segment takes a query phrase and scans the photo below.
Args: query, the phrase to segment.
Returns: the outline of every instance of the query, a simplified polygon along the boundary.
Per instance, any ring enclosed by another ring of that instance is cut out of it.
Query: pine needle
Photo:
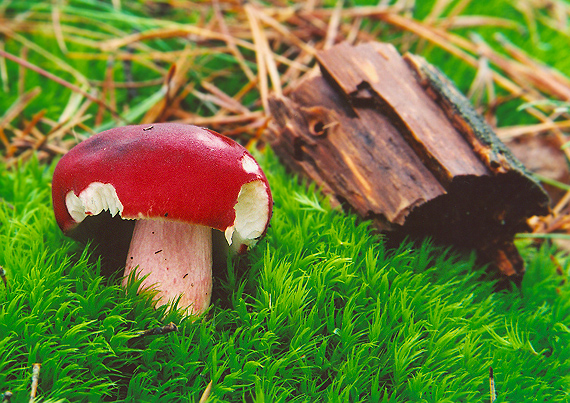
[[[2,50],[0,50],[0,55],[19,64],[24,67],[37,73],[69,89],[80,94],[94,102],[102,106],[118,117],[119,116],[116,111],[102,101],[73,84],[27,61],[9,53]]]
[[[39,380],[41,365],[40,363],[34,363],[32,367],[33,373],[32,371],[31,391],[30,396],[29,403],[34,403],[36,398],[39,381]]]

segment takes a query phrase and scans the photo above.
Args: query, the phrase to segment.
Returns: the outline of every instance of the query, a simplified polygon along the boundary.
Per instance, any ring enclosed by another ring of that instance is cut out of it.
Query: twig
[[[172,322],[164,326],[150,329],[149,329],[139,332],[135,338],[147,337],[148,336],[162,335],[178,331],[178,326]]]
[[[35,363],[34,362],[33,367],[31,389],[29,403],[33,403],[35,400],[37,393],[41,364],[39,363]]]
[[[8,390],[9,391],[4,392],[2,396],[2,403],[10,403],[12,398],[13,394],[12,392]]]
[[[1,265],[0,268],[0,277],[1,277],[5,287],[7,295],[9,292],[9,287],[6,275],[6,271]]]
[[[490,401],[491,403],[495,402],[496,398],[495,386],[493,370],[492,367],[489,367],[489,375],[490,395]]]

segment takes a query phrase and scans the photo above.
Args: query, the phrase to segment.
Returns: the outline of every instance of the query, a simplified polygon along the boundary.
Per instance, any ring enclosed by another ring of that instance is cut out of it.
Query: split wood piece
[[[524,270],[523,262],[513,244],[514,234],[528,230],[527,220],[530,216],[548,214],[548,198],[538,183],[534,181],[455,86],[438,70],[420,57],[408,54],[402,57],[392,45],[379,43],[369,43],[356,46],[341,44],[316,54],[321,70],[306,76],[288,95],[271,95],[269,102],[273,119],[269,127],[268,142],[288,168],[313,180],[336,201],[374,223],[382,231],[388,232],[391,240],[401,240],[404,236],[421,237],[429,236],[441,243],[476,249],[482,261],[496,264],[502,274],[520,283]]]

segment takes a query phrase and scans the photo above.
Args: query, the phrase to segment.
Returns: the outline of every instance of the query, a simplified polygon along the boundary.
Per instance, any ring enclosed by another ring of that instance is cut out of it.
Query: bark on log
[[[420,57],[407,54],[402,58],[393,46],[379,42],[354,46],[342,44],[317,54],[321,73],[308,76],[286,96],[272,96],[269,103],[273,119],[269,127],[268,141],[284,163],[291,169],[313,180],[338,202],[356,212],[365,219],[372,220],[381,231],[387,231],[394,240],[404,236],[421,237],[429,236],[442,243],[477,249],[482,260],[496,264],[502,274],[519,283],[524,272],[523,262],[513,244],[514,234],[528,230],[527,219],[534,215],[542,215],[548,213],[548,198],[538,183],[534,181],[455,86],[439,71]]]

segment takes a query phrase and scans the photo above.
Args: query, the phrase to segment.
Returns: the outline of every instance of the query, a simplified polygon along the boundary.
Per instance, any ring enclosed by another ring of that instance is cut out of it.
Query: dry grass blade
[[[210,381],[206,387],[200,398],[199,403],[206,403],[208,400],[211,393],[213,383]]]
[[[553,83],[555,90],[557,85],[559,85],[566,89],[570,89],[570,79],[556,70],[532,58],[523,51],[512,44],[502,35],[495,35],[495,39],[500,43],[505,51],[515,60],[523,65],[527,66],[534,75],[539,75],[545,77],[548,81]],[[564,91],[567,96],[568,92]]]
[[[551,94],[556,98],[566,100],[570,100],[570,86],[554,77],[549,70],[543,68],[537,63],[530,63],[531,65],[524,64],[517,61],[507,59],[500,55],[479,38],[473,38],[481,55],[487,58],[495,65],[505,72],[510,77],[522,87],[533,88]]]
[[[70,114],[67,116],[62,115],[63,119],[56,125],[52,127],[52,128],[46,137],[52,139],[57,139],[61,140],[68,131],[77,126],[82,122],[90,118],[86,113],[91,104],[91,100],[86,100],[82,105],[77,108],[74,108],[74,113]]]
[[[105,74],[105,79],[102,86],[102,90],[101,99],[106,100],[104,99],[108,98],[112,108],[116,110],[116,106],[115,87],[113,77],[113,70],[114,60],[113,56],[108,58]],[[104,116],[105,108],[99,106],[95,120],[95,125],[98,126],[102,124]]]
[[[55,56],[34,42],[29,40],[23,36],[14,32],[7,27],[0,24],[0,32],[9,37],[19,42],[28,49],[30,49],[44,57],[55,65],[61,70],[70,73],[80,84],[88,86],[88,80],[82,73],[68,64],[67,62],[60,58]]]
[[[553,209],[553,215],[555,216],[559,216],[562,214],[563,210],[567,208],[569,203],[570,203],[570,191],[568,191],[559,201]]]
[[[529,125],[524,125],[505,127],[500,128],[496,129],[497,134],[503,141],[507,141],[522,136],[529,135],[533,135],[555,130],[570,129],[570,120],[565,120],[563,121],[558,121],[556,122],[548,121],[541,123]]]
[[[104,87],[107,85],[111,86],[116,89],[126,89],[135,88],[135,89],[148,87],[159,86],[164,83],[164,78],[158,78],[156,79],[151,79],[142,81],[132,82],[114,81],[107,83],[105,81],[101,81],[91,80],[91,84],[96,87]]]
[[[489,377],[490,397],[490,403],[494,403],[496,399],[495,383],[493,371],[492,367],[489,367]]]
[[[7,110],[0,120],[0,128],[3,129],[13,120],[20,115],[29,103],[37,96],[41,93],[41,87],[36,87],[24,94]]]
[[[223,41],[228,38],[224,35],[208,29],[204,29],[193,25],[186,25],[180,26],[176,23],[173,27],[169,27],[153,29],[143,32],[128,35],[122,38],[116,38],[105,41],[100,44],[100,49],[105,52],[110,52],[115,51],[120,48],[138,42],[154,39],[164,39],[180,37],[186,37],[189,35],[194,35],[203,38]]]
[[[130,51],[117,51],[106,53],[95,53],[73,52],[68,52],[67,57],[71,59],[94,60],[107,60],[111,57],[118,61],[135,61],[144,64],[149,61],[159,62],[163,61],[173,63],[184,53],[194,56],[216,53],[226,53],[226,47],[212,47],[210,48],[203,48],[187,50],[165,51],[159,51],[151,50],[138,53],[133,53]],[[160,73],[165,73],[164,69],[160,68],[156,68],[153,64],[152,69]]]
[[[54,34],[61,51],[65,54],[68,50],[66,45],[61,26],[60,17],[61,12],[60,11],[60,4],[54,4],[52,11],[52,17]]]
[[[2,81],[2,88],[5,93],[9,92],[9,81],[6,60],[3,56],[1,59],[0,57],[0,78]],[[0,41],[0,51],[4,51],[5,47],[4,45],[4,41]]]
[[[102,106],[109,111],[115,116],[120,118],[117,112],[112,108],[101,100],[83,90],[79,87],[47,71],[27,61],[9,53],[2,50],[0,50],[0,56],[4,57],[19,64],[24,67],[37,73],[75,92],[80,94],[94,102]]]
[[[246,5],[245,9],[254,39],[256,55],[256,59],[258,68],[258,79],[261,101],[264,111],[269,112],[269,106],[268,102],[269,92],[267,74],[267,67],[265,61],[265,57],[263,56],[264,48],[262,44],[261,33],[260,34],[261,29],[255,11],[251,5]]]
[[[35,114],[29,122],[27,122],[23,130],[19,132],[15,132],[17,133],[17,137],[22,138],[23,138],[31,134],[34,135],[37,133],[32,133],[34,128],[35,128],[40,121],[44,117],[46,113],[46,109],[44,109],[39,112]],[[43,138],[43,134],[42,136],[39,132],[40,136],[36,135],[36,138]]]
[[[29,402],[32,403],[34,402],[36,398],[39,381],[39,379],[41,364],[39,363],[34,363],[33,366],[32,379],[30,397]]]
[[[221,8],[218,0],[213,2],[213,7],[216,19],[225,38],[226,38],[226,42],[231,52],[236,58],[242,70],[247,77],[251,81],[255,81],[255,75],[246,63],[245,59],[235,43],[234,39],[229,30],[222,14]]]
[[[471,99],[475,106],[479,106],[483,101],[484,94],[486,93],[489,103],[494,103],[496,99],[492,74],[488,64],[488,59],[483,57],[479,59],[479,66],[475,77],[467,95]]]
[[[470,28],[479,27],[492,27],[512,29],[521,29],[520,25],[510,20],[496,17],[474,16],[457,16],[452,19],[444,18],[435,22],[440,27],[444,26],[448,29]]]
[[[341,10],[341,18],[359,18],[361,17],[378,18],[383,15],[388,14],[397,14],[405,12],[408,8],[406,5],[396,4],[391,6],[384,4],[380,4],[376,6],[364,6],[345,8]],[[322,19],[330,17],[331,14],[335,13],[335,9],[327,8],[318,8],[311,10],[306,8],[299,14],[304,15],[309,14],[316,18]],[[270,14],[270,9],[266,11]]]
[[[245,114],[229,116],[219,116],[207,117],[195,116],[187,113],[185,114],[180,111],[177,112],[180,118],[179,122],[192,124],[200,126],[207,126],[230,125],[239,124],[260,119],[265,117],[264,113],[260,111],[256,112],[249,112]]]
[[[208,91],[213,95],[219,99],[225,106],[229,110],[236,113],[248,113],[249,111],[248,109],[235,99],[231,97],[214,85],[206,81],[201,83],[202,87]]]
[[[165,113],[171,104],[175,96],[186,82],[186,76],[192,65],[192,58],[190,57],[190,53],[187,52],[182,54],[176,63],[172,65],[166,78],[163,89],[164,97],[159,102],[149,109],[141,121],[142,124],[152,123],[164,121],[166,118]]]
[[[449,12],[446,17],[447,22],[451,24],[455,21],[457,17],[459,17],[461,13],[465,10],[472,1],[473,0],[460,0],[453,6]],[[444,20],[444,26],[446,26],[446,22]]]
[[[20,115],[26,107],[35,97],[41,93],[41,88],[36,87],[24,94],[9,108],[0,120],[0,140],[3,144],[6,150],[6,154],[12,154],[14,151],[14,147],[8,138],[5,134],[4,130],[10,122]]]
[[[19,64],[18,69],[18,94],[23,94],[25,90],[25,86],[27,70],[22,64]],[[20,55],[22,60],[27,60],[28,50],[25,46],[21,51],[21,55]],[[5,60],[5,58],[2,59]]]
[[[481,42],[475,43],[459,36],[448,32],[443,29],[428,25],[403,16],[391,13],[385,14],[380,14],[378,18],[403,30],[412,32],[421,38],[427,40],[467,63],[476,68],[479,66],[479,61],[472,55],[477,54],[487,57],[489,61],[500,64],[500,67],[510,72],[509,76],[514,77],[518,77],[517,72],[513,71],[513,67],[507,59],[498,58],[494,52],[488,52]],[[528,101],[534,101],[541,98],[537,95],[537,91],[525,90],[517,83],[495,71],[491,70],[492,78],[498,85],[512,94],[520,94],[522,98]]]
[[[452,0],[436,0],[433,6],[428,14],[424,20],[425,23],[432,24],[438,19],[439,19],[448,7],[451,1]]]
[[[331,16],[327,30],[326,36],[323,47],[325,49],[330,49],[334,44],[336,42],[336,38],[338,34],[341,17],[341,11],[343,7],[343,0],[338,0],[335,7],[334,12]]]
[[[256,32],[263,58],[267,68],[274,92],[281,96],[282,92],[280,77],[277,67],[275,58],[273,53],[270,47],[264,30],[260,28],[260,30]],[[261,14],[256,10],[252,8],[250,10],[255,10],[254,12],[256,16]],[[254,34],[254,41],[256,37]]]
[[[391,13],[383,13],[378,15],[379,19],[403,30],[412,32],[419,37],[427,40],[442,48],[450,54],[455,56],[473,66],[477,67],[477,59],[470,54],[477,52],[475,46],[467,40],[456,35],[453,35],[442,29],[419,22],[414,19]]]
[[[508,77],[507,77],[492,69],[491,74],[495,83],[512,94],[519,95],[523,99],[530,102],[545,99],[540,91],[545,91],[555,97],[560,97],[564,99],[570,99],[570,90],[539,70],[531,68],[511,59],[507,59],[494,51],[476,36],[471,42],[465,39],[438,28],[422,24],[409,18],[394,14],[380,14],[379,18],[401,29],[413,32],[420,37],[437,45],[475,67],[478,66],[478,61],[470,54],[479,54],[501,69]],[[535,108],[528,108],[527,112],[542,121],[548,123],[552,123],[551,119],[543,113]],[[560,146],[566,142],[566,138],[560,131],[555,129],[554,133],[559,139]],[[570,150],[565,149],[565,153],[570,157]]]
[[[260,19],[266,24],[270,27],[274,29],[278,35],[280,35],[282,40],[289,42],[293,45],[301,49],[306,52],[314,55],[316,53],[316,49],[312,46],[306,43],[289,29],[274,18],[265,9],[257,14]],[[246,10],[253,7],[246,5]]]

